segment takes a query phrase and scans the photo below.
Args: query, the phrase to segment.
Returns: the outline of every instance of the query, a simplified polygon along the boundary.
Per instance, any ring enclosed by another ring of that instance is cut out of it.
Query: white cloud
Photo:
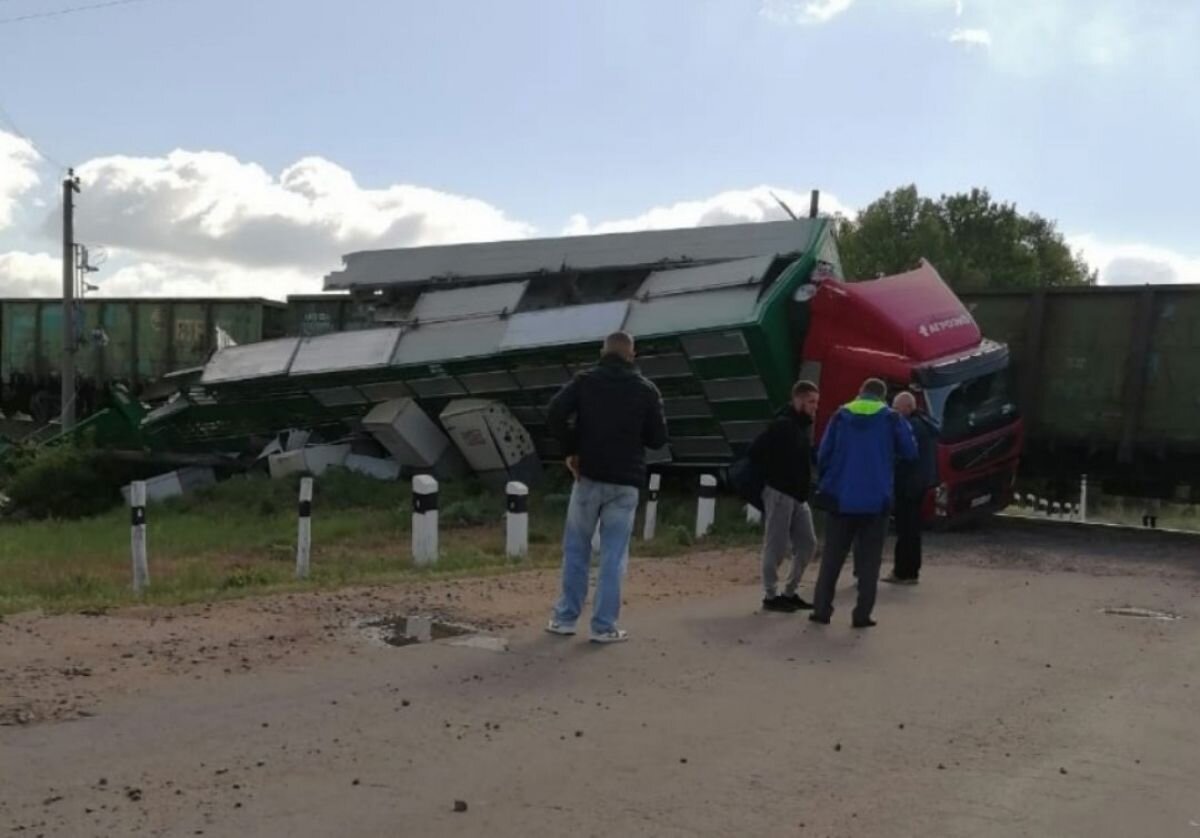
[[[1138,243],[1117,243],[1105,241],[1090,233],[1067,237],[1068,245],[1081,252],[1090,265],[1098,270],[1100,283],[1106,285],[1189,283],[1200,283],[1200,255],[1187,255],[1170,249]]]
[[[1153,55],[1156,68],[1178,70],[1196,65],[1196,53],[1191,46],[1200,35],[1200,3],[1154,4],[1152,14],[1141,0],[973,0],[955,6],[955,16],[960,25],[949,39],[965,46],[987,46],[990,61],[1001,70],[1024,76],[1039,75],[1061,65],[1077,65],[1099,70],[1121,67],[1144,56]],[[942,0],[906,0],[929,8]],[[986,33],[986,41],[978,36]]]
[[[31,143],[20,137],[0,130],[0,229],[4,229],[12,223],[14,209],[19,198],[39,184],[39,178],[35,170],[39,157]]]
[[[788,217],[772,196],[772,192],[785,202],[798,217],[807,215],[809,207],[809,193],[763,185],[748,189],[726,191],[704,199],[677,202],[669,205],[655,207],[635,217],[592,223],[582,214],[572,216],[565,228],[564,234],[610,233],[777,220],[782,220]],[[821,214],[838,214],[853,216],[853,211],[834,196],[823,192],[820,199]]]
[[[320,157],[305,157],[275,176],[259,166],[220,152],[177,150],[163,157],[108,157],[92,160],[77,169],[83,183],[78,222],[80,238],[156,257],[167,257],[201,265],[217,262],[253,268],[280,267],[305,269],[317,275],[338,266],[342,253],[362,249],[525,237],[533,229],[483,201],[404,183],[376,190],[360,187],[348,170]]]
[[[773,22],[783,24],[819,24],[827,22],[848,10],[856,0],[761,0],[760,15]]]
[[[0,252],[0,297],[26,297],[57,296],[61,294],[61,259],[45,253],[32,253],[21,251]]]
[[[992,42],[990,33],[985,29],[956,29],[949,36],[948,40],[952,43],[956,43],[961,44],[967,47],[978,47],[989,48]]]

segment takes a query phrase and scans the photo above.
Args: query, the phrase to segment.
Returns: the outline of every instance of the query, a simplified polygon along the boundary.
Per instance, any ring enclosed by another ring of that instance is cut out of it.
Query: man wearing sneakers
[[[897,459],[912,460],[918,456],[913,434],[906,419],[885,404],[886,385],[878,379],[869,379],[863,384],[858,398],[840,408],[829,421],[820,444],[818,460],[819,474],[818,504],[827,511],[823,552],[810,621],[829,624],[837,581],[848,553],[852,548],[859,590],[851,624],[858,629],[876,625],[872,618],[890,509],[893,501],[894,464]]]
[[[579,374],[555,396],[548,407],[547,426],[566,454],[566,463],[575,478],[564,529],[562,592],[546,630],[558,635],[574,635],[588,589],[592,538],[599,523],[600,537],[600,564],[589,639],[600,644],[626,641],[627,633],[616,626],[621,604],[621,579],[638,504],[639,491],[646,479],[644,449],[660,449],[668,442],[660,391],[634,367],[634,341],[630,335],[618,331],[605,340],[599,365]]]
[[[812,428],[819,401],[818,388],[811,381],[800,381],[793,386],[789,403],[750,447],[749,459],[765,482],[762,497],[764,520],[764,539],[762,551],[762,570],[764,590],[763,610],[788,613],[812,607],[797,594],[801,578],[815,551],[816,541],[812,516],[808,503],[812,464]],[[792,562],[784,594],[777,593],[778,569],[789,554]]]

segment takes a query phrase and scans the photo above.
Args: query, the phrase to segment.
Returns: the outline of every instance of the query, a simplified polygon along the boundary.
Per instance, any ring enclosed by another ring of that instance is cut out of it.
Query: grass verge
[[[418,570],[410,559],[411,496],[407,485],[383,483],[342,471],[328,472],[316,481],[313,509],[312,578],[299,583],[294,576],[297,485],[292,481],[274,481],[258,476],[235,478],[190,496],[155,505],[148,510],[150,588],[140,599],[132,593],[128,511],[122,508],[88,520],[0,523],[0,614],[36,609],[52,612],[104,609],[138,602],[174,604],[238,597],[257,593],[335,588],[344,585],[386,583],[432,575],[503,572],[516,568],[556,565],[570,485],[554,480],[530,494],[530,559],[515,563],[504,558],[504,501],[501,493],[473,481],[444,484],[441,499],[441,558],[435,567]],[[666,488],[660,500],[657,538],[648,543],[635,536],[634,555],[665,557],[692,550],[695,500],[682,486]],[[718,501],[718,522],[702,546],[714,549],[757,543],[759,531],[744,524],[740,502],[725,497]]]

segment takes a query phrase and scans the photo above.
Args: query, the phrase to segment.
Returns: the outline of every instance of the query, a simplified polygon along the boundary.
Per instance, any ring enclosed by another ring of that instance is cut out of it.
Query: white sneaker
[[[615,628],[607,632],[601,633],[592,632],[590,636],[591,642],[605,644],[619,643],[627,641],[629,638],[628,632],[624,630]]]
[[[546,627],[546,631],[553,634],[565,636],[572,636],[576,634],[576,626],[572,624],[561,623],[553,619],[551,619]]]

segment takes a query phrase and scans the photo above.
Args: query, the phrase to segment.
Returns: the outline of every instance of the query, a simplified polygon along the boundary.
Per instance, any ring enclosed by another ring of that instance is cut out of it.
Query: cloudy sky
[[[343,253],[363,248],[776,218],[771,190],[803,207],[810,187],[824,190],[826,210],[854,211],[893,187],[913,182],[932,195],[978,186],[1052,218],[1109,282],[1200,281],[1197,223],[1200,52],[1200,2],[1183,0],[450,0],[383,3],[370,0],[144,0],[61,14],[102,0],[0,0],[0,296],[57,293],[59,183],[67,164],[83,178],[77,222],[80,241],[107,248],[109,259],[93,279],[105,293],[281,295],[316,290]]]

